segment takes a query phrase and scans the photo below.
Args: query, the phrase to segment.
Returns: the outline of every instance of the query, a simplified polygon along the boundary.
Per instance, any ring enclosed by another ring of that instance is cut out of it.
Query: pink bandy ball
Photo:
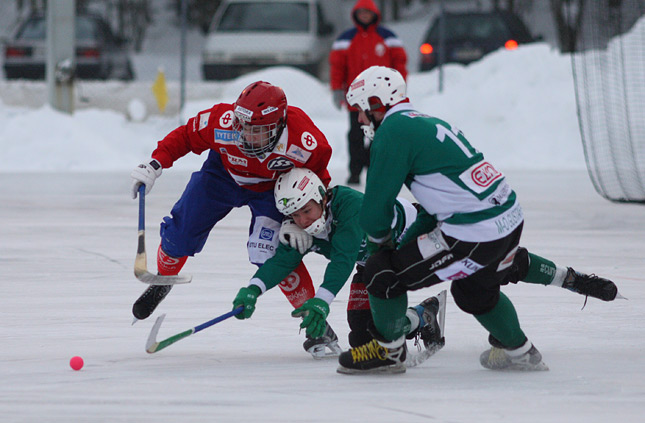
[[[73,370],[77,371],[81,369],[83,367],[84,363],[83,359],[79,356],[75,356],[70,359],[70,366]]]

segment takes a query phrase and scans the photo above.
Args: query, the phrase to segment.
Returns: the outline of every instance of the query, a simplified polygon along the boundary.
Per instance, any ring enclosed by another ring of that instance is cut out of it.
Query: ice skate
[[[496,342],[491,343],[498,344],[483,352],[480,357],[480,362],[483,367],[493,370],[510,371],[544,371],[549,370],[547,365],[542,361],[542,357],[540,353],[528,339],[522,346],[514,349],[507,349],[502,347]]]
[[[563,283],[562,287],[566,289],[586,296],[590,296],[605,301],[612,301],[618,297],[625,298],[621,296],[619,296],[617,287],[614,282],[604,278],[599,277],[593,274],[589,275],[575,271],[572,267],[567,267],[567,274]]]
[[[141,320],[145,319],[151,315],[159,304],[168,294],[172,288],[173,285],[150,285],[135,302],[132,308],[132,312],[135,318]]]
[[[405,362],[407,349],[405,341],[405,337],[402,337],[394,341],[390,342],[379,341],[374,339],[367,343],[358,347],[353,348],[340,354],[339,361],[338,373],[349,374],[395,373],[404,373],[406,370]]]
[[[417,348],[417,352],[408,351],[405,364],[409,367],[415,366],[425,361],[441,349],[445,344],[444,330],[445,322],[445,313],[447,292],[444,290],[437,295],[429,298],[414,307],[409,308],[419,316],[419,326],[405,337],[408,339],[414,339],[414,344]]]
[[[313,359],[321,359],[327,357],[338,357],[342,352],[342,350],[338,344],[338,338],[328,322],[323,336],[318,338],[312,338],[308,336],[303,344],[303,348],[312,355]]]

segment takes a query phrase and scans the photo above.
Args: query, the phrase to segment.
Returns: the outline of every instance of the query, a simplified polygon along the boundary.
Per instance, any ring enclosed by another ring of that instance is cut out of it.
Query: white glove
[[[279,234],[279,239],[281,243],[289,245],[293,248],[298,250],[303,256],[313,244],[313,237],[298,226],[295,223],[292,219],[284,219]]]
[[[132,198],[136,200],[139,188],[142,184],[146,186],[145,193],[147,195],[153,187],[155,181],[162,173],[162,166],[157,160],[153,159],[148,164],[141,164],[134,169],[130,175],[133,179],[132,192]]]

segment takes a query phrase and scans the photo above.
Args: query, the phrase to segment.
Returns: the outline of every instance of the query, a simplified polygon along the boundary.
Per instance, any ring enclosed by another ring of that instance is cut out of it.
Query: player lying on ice
[[[283,223],[280,235],[281,241],[274,256],[265,262],[252,277],[248,286],[240,289],[233,302],[233,309],[244,305],[244,311],[235,317],[246,320],[253,314],[258,296],[275,286],[299,264],[307,253],[315,252],[329,259],[323,280],[314,297],[309,299],[299,308],[292,312],[292,316],[303,318],[301,326],[310,338],[329,340],[327,347],[332,351],[326,351],[323,344],[310,343],[310,351],[316,358],[341,353],[336,336],[326,323],[332,301],[350,277],[356,264],[357,271],[351,286],[347,312],[347,317],[350,329],[349,342],[351,346],[357,346],[372,338],[367,329],[371,317],[365,287],[361,280],[363,266],[367,256],[365,235],[358,225],[358,215],[362,202],[363,194],[349,187],[339,186],[328,189],[313,171],[302,168],[298,168],[280,176],[276,182],[275,191],[276,207],[287,217]],[[443,346],[443,313],[446,296],[445,292],[429,298],[408,312],[415,323],[407,335],[409,339],[422,340],[425,347],[424,360]],[[395,203],[393,230],[396,238],[400,237],[416,216],[417,210],[409,201],[399,198]]]
[[[289,169],[307,166],[327,185],[331,180],[327,168],[331,155],[331,149],[326,138],[303,110],[287,104],[286,96],[281,88],[264,81],[256,81],[243,90],[234,104],[221,103],[201,112],[165,136],[152,153],[152,160],[137,167],[131,174],[133,180],[132,197],[136,198],[139,186],[144,183],[147,195],[159,176],[177,160],[189,153],[199,154],[208,150],[208,155],[201,169],[193,173],[181,197],[161,224],[161,241],[157,256],[157,272],[162,275],[177,275],[189,256],[193,256],[201,251],[213,227],[233,209],[248,206],[251,212],[247,247],[250,262],[260,266],[272,255],[279,243],[278,236],[283,216],[275,206],[273,187],[278,176]],[[297,308],[314,295],[313,282],[304,264],[299,263],[281,286],[290,303]],[[146,319],[169,293],[173,285],[148,287],[135,302],[132,311],[136,319]]]
[[[447,122],[416,111],[407,98],[405,81],[396,70],[374,65],[358,75],[347,92],[347,102],[360,110],[359,117],[367,136],[373,139],[365,193],[359,221],[375,251],[366,261],[363,279],[367,286],[374,327],[370,331],[376,338],[340,355],[338,373],[404,372],[407,352],[405,335],[415,323],[407,314],[407,292],[451,280],[451,293],[459,308],[475,317],[488,332],[492,347],[481,354],[480,363],[486,368],[496,370],[548,370],[539,352],[522,331],[512,302],[500,290],[501,285],[533,276],[535,283],[558,285],[583,294],[610,301],[618,296],[615,284],[608,280],[558,268],[550,261],[518,252],[523,223],[522,211],[516,196],[503,174],[494,168],[468,141],[462,133]],[[424,209],[409,232],[412,242],[402,242],[398,249],[390,225],[393,218],[392,206],[404,183]],[[555,276],[531,267],[546,264]]]

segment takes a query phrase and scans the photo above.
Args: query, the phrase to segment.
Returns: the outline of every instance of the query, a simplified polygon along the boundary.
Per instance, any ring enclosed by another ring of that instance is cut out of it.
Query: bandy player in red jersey
[[[273,191],[276,179],[283,173],[295,167],[305,167],[314,171],[327,186],[331,179],[327,169],[332,150],[324,135],[301,109],[289,105],[282,89],[267,82],[259,81],[246,86],[234,104],[221,103],[199,113],[185,124],[175,129],[159,142],[150,162],[139,165],[131,174],[133,180],[132,197],[136,198],[139,186],[145,183],[147,194],[164,169],[171,167],[176,160],[191,152],[197,154],[210,150],[202,168],[193,174],[181,197],[161,224],[161,241],[157,256],[157,268],[160,275],[177,275],[189,256],[193,256],[201,251],[212,228],[234,208],[249,206],[252,215],[247,246],[250,263],[260,266],[273,255],[281,239],[286,243],[288,239],[306,242],[310,239],[299,227],[284,219],[275,206]],[[293,307],[297,308],[314,295],[313,282],[302,262],[279,286]],[[172,289],[172,285],[149,287],[134,303],[132,312],[136,319],[146,319]],[[306,350],[325,341],[307,339],[304,346]]]

